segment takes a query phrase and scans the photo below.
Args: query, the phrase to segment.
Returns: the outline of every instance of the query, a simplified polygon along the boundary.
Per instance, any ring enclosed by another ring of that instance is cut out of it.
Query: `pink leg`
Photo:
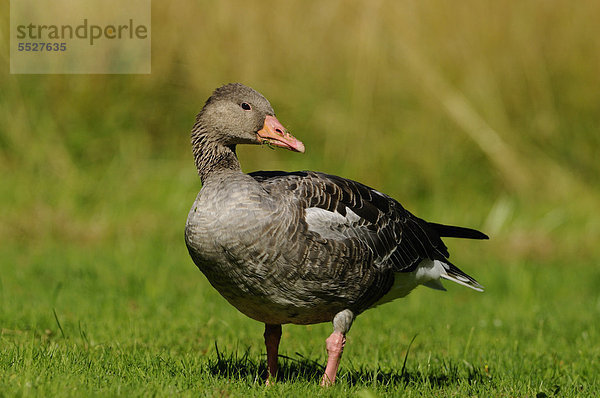
[[[346,339],[345,335],[335,330],[326,341],[326,345],[328,354],[328,358],[325,373],[320,384],[323,386],[333,385],[334,384],[341,357]]]
[[[264,336],[267,354],[267,364],[269,375],[265,384],[269,385],[273,383],[276,379],[278,368],[278,348],[280,341],[282,330],[281,325],[277,325],[265,324],[265,329]]]

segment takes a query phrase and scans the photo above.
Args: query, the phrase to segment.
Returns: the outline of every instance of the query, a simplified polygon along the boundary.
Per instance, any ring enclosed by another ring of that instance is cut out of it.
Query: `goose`
[[[326,339],[327,361],[321,384],[326,386],[334,383],[348,332],[355,318],[366,310],[405,296],[419,285],[445,291],[439,279],[445,279],[478,291],[484,291],[480,284],[449,261],[449,252],[440,237],[488,239],[485,234],[473,229],[428,222],[413,215],[393,198],[361,183],[333,175],[311,171],[286,172],[278,171],[259,171],[246,174],[242,172],[236,153],[236,146],[242,144],[266,144],[302,153],[306,150],[303,143],[290,134],[278,120],[269,101],[257,91],[240,83],[231,83],[215,89],[196,118],[191,135],[193,157],[202,185],[189,213],[185,229],[185,241],[191,258],[213,287],[233,306],[248,317],[265,324],[264,340],[267,354],[267,385],[276,381],[278,352],[283,324],[310,324],[333,322],[333,333]]]

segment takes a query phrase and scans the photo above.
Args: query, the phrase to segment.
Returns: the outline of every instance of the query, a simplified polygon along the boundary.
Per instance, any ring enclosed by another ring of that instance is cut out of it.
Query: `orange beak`
[[[263,128],[257,132],[258,139],[260,143],[267,144],[284,148],[301,153],[305,152],[304,144],[291,135],[279,121],[274,116],[266,115]]]

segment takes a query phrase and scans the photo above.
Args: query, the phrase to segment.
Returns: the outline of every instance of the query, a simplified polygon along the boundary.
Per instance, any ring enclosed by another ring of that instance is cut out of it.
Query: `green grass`
[[[97,246],[64,249],[52,244],[34,248],[17,245],[2,249],[3,266],[2,281],[0,381],[4,395],[77,396],[93,394],[134,396],[159,394],[198,395],[333,395],[368,391],[376,396],[387,394],[425,395],[532,396],[542,392],[550,396],[592,396],[600,386],[600,329],[597,322],[600,311],[600,296],[597,289],[600,273],[593,263],[573,266],[574,274],[550,272],[560,264],[502,263],[491,261],[483,267],[474,263],[464,265],[487,286],[483,295],[454,285],[445,293],[420,288],[407,298],[364,313],[356,321],[348,337],[338,385],[328,392],[317,387],[325,358],[324,340],[330,332],[330,325],[284,326],[281,352],[282,377],[274,388],[264,388],[265,364],[262,325],[239,314],[211,288],[189,260],[183,245],[164,244],[157,238],[118,246]],[[416,334],[403,374],[402,368],[408,345]],[[484,255],[485,250],[476,249],[477,254]]]
[[[600,134],[600,49],[597,1],[573,6],[570,1],[503,3],[492,1],[432,2],[301,1],[271,2],[153,2],[153,70],[150,76],[8,75],[8,2],[0,6],[0,396],[187,396],[385,396],[595,396],[600,389],[600,277],[598,243],[600,239]],[[271,100],[280,121],[307,145],[306,155],[255,147],[238,148],[244,170],[319,170],[355,179],[392,195],[418,215],[429,220],[481,228],[493,237],[489,242],[448,240],[454,262],[487,287],[483,294],[447,283],[448,293],[421,288],[404,299],[361,314],[350,331],[337,385],[329,390],[318,387],[330,325],[283,326],[281,382],[266,389],[263,326],[241,315],[214,291],[190,260],[182,238],[186,215],[200,186],[188,145],[192,120],[213,88],[230,81],[241,81],[258,89]]]

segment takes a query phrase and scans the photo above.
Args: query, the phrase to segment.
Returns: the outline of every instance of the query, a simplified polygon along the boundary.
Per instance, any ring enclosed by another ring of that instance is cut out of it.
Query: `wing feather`
[[[326,239],[334,239],[342,241],[346,239],[356,239],[372,252],[374,266],[392,269],[397,272],[408,272],[414,270],[422,260],[426,258],[444,260],[448,257],[448,250],[434,229],[425,221],[413,215],[392,198],[360,183],[335,176],[313,172],[301,172],[289,173],[272,171],[250,173],[268,192],[289,193],[305,211],[305,219],[309,224],[309,228]],[[320,209],[319,216],[310,209]]]

